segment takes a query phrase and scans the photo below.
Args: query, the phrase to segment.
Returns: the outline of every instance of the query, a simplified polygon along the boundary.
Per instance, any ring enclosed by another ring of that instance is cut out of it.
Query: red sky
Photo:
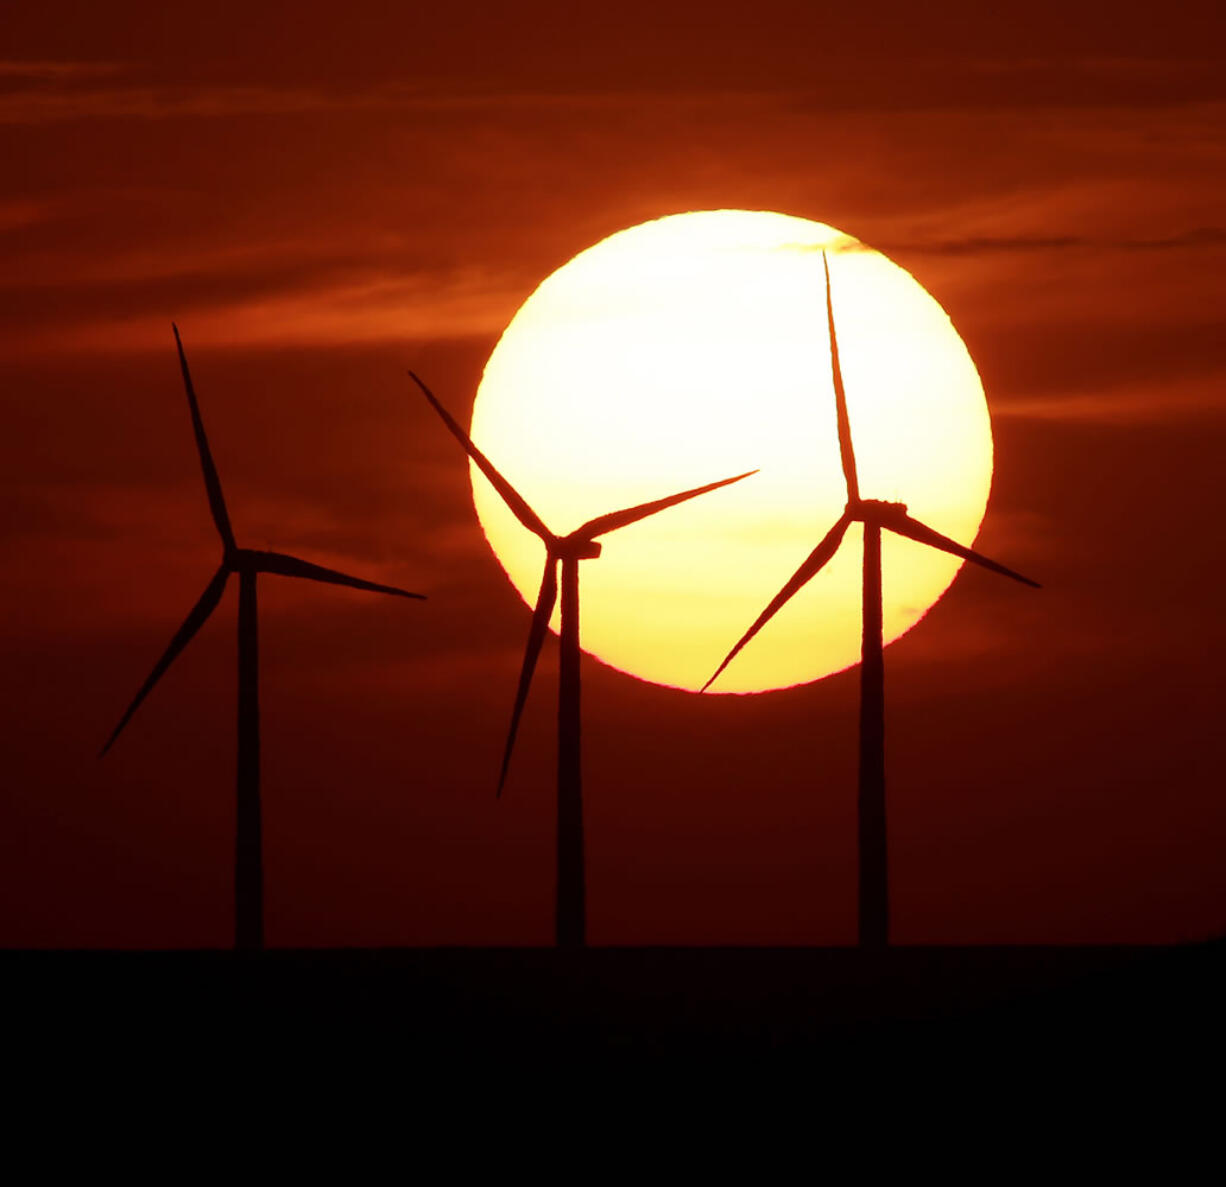
[[[0,387],[6,543],[2,604],[5,790],[0,805],[0,944],[195,947],[229,942],[236,595],[231,594],[103,763],[95,751],[218,563],[168,325],[181,324],[238,537],[430,594],[422,605],[267,579],[260,586],[268,938],[274,944],[546,943],[551,933],[554,650],[537,677],[507,798],[494,802],[494,781],[528,617],[478,532],[459,452],[405,383],[408,365],[465,413],[498,333],[542,277],[608,233],[669,212],[726,207],[778,210],[830,223],[891,254],[945,305],[980,367],[993,415],[998,469],[979,547],[1045,583],[1033,597],[981,573],[964,573],[922,625],[887,651],[887,731],[895,932],[900,943],[1158,941],[1204,936],[1226,928],[1221,662],[1226,92],[1221,5],[861,5],[631,3],[583,16],[560,4],[465,4],[461,16],[380,4],[38,5],[16,0],[0,32]],[[583,669],[591,940],[596,943],[845,943],[854,936],[856,670],[804,688],[752,698],[701,698],[640,683],[589,660]]]

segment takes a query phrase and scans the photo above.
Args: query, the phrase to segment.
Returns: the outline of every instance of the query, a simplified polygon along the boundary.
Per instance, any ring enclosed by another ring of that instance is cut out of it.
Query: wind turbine
[[[709,688],[748,641],[833,558],[851,522],[864,524],[861,685],[858,817],[859,845],[859,942],[862,947],[884,948],[889,943],[889,901],[884,762],[884,688],[881,556],[881,533],[884,529],[971,562],[1037,589],[1039,584],[944,536],[908,515],[905,504],[861,498],[835,330],[828,261],[823,251],[827,311],[838,439],[848,498],[842,515],[722,662],[703,689]]]
[[[221,564],[101,750],[99,758],[106,754],[154,686],[207,620],[219,602],[230,574],[239,575],[238,650],[238,719],[235,875],[235,944],[238,949],[259,950],[263,945],[263,886],[260,790],[260,750],[258,693],[258,638],[256,581],[259,573],[277,574],[422,600],[423,595],[361,579],[280,553],[238,548],[233,534],[218,474],[210,451],[178,328],[174,326],[174,334],[210,509],[223,546]]]
[[[417,375],[409,372],[412,379],[521,524],[542,539],[546,549],[544,573],[532,620],[498,782],[498,795],[503,790],[523,708],[558,595],[558,570],[561,566],[561,612],[558,723],[555,940],[558,947],[579,948],[586,942],[586,894],[581,773],[579,598],[579,561],[600,557],[602,547],[596,538],[700,495],[751,476],[756,470],[592,519],[564,537],[556,536],[483,454]]]

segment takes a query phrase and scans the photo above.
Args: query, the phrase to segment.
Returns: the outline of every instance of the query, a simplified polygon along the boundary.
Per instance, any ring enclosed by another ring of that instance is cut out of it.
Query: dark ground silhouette
[[[1218,941],[1180,947],[1067,946],[901,947],[878,952],[852,948],[720,948],[272,950],[257,954],[225,952],[0,952],[0,975],[26,1042],[110,1039],[123,1044],[202,1044],[237,1033],[259,1033],[269,1040],[361,1044],[375,1035],[384,1048],[435,1056],[508,1052],[726,1054],[784,1052],[842,1045],[912,1042],[941,1050],[985,1044],[1022,1051],[1036,1044],[1068,1048],[1187,1044],[1206,1055],[1224,1045],[1226,1026],[1219,1006],[1226,983],[1226,942]]]

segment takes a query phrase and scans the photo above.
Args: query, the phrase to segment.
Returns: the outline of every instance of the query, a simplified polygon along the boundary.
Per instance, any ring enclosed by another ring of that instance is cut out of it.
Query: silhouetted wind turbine
[[[216,468],[212,459],[178,328],[173,326],[176,344],[211,513],[224,549],[219,568],[108,739],[98,757],[105,756],[150,691],[217,607],[231,572],[239,576],[238,657],[238,718],[235,880],[235,944],[240,949],[260,949],[263,944],[263,883],[260,794],[260,751],[258,693],[258,645],[256,579],[259,573],[273,573],[421,600],[424,595],[360,579],[280,553],[240,549],[236,544]]]
[[[859,839],[859,943],[866,947],[885,947],[889,941],[889,899],[884,764],[883,630],[881,576],[881,533],[883,528],[1039,589],[1039,584],[940,534],[908,515],[905,504],[861,499],[836,338],[827,256],[823,253],[831,359],[839,445],[847,492],[846,508],[831,529],[725,658],[703,689],[708,688],[746,644],[834,556],[850,523],[858,521],[864,525],[860,734],[858,816]]]
[[[595,518],[563,537],[556,536],[482,453],[416,374],[409,373],[424,395],[521,524],[542,539],[546,549],[544,573],[531,624],[498,782],[498,794],[504,786],[520,719],[558,595],[558,565],[561,569],[561,611],[558,728],[555,936],[557,947],[583,947],[586,930],[585,882],[581,768],[579,600],[578,561],[600,557],[601,547],[596,538],[690,499],[751,476],[753,471]]]

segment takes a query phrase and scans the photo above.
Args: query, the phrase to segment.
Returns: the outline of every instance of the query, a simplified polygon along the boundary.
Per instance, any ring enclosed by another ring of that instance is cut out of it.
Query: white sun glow
[[[603,556],[581,564],[581,639],[584,650],[636,677],[689,689],[697,689],[842,512],[846,497],[837,444],[821,252],[828,250],[836,321],[862,496],[905,502],[921,521],[965,544],[972,543],[985,510],[992,472],[992,441],[984,393],[973,362],[943,309],[910,275],[876,251],[823,224],[769,212],[715,211],[672,216],[622,231],[582,252],[545,280],[517,312],[488,361],[473,412],[472,437],[558,535],[597,515],[759,467],[759,474],[602,538]],[[711,691],[758,691],[814,680],[859,660],[861,533],[854,524],[836,557],[735,660]],[[961,564],[957,559],[886,533],[883,543],[885,641],[909,630],[948,587]],[[474,501],[483,530],[515,587],[530,605],[535,599],[545,554],[474,467]]]

